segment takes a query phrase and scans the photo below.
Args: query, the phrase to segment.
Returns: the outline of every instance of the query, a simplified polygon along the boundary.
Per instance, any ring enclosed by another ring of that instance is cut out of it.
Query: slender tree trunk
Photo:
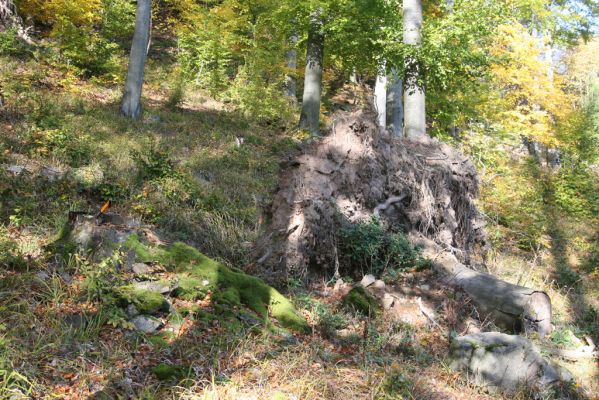
[[[135,28],[129,61],[128,72],[125,85],[125,90],[122,102],[121,111],[124,116],[135,119],[140,118],[142,112],[141,105],[141,95],[144,76],[144,69],[150,41],[151,21],[151,0],[137,0],[137,6]]]
[[[419,81],[421,73],[418,61],[412,57],[407,57],[406,62],[406,73],[404,91],[404,128],[405,136],[409,138],[415,138],[426,134],[425,103],[425,94],[424,89]],[[403,39],[405,44],[413,46],[420,46],[421,42],[421,28],[423,23],[422,4],[421,0],[403,0],[403,16],[404,26]]]
[[[319,13],[315,13],[311,18],[311,25],[308,36],[304,88],[299,128],[308,130],[313,136],[317,136],[319,132],[321,94],[322,80],[322,73],[324,46],[324,35],[322,31],[323,24]]]
[[[297,81],[295,75],[297,68],[297,54],[296,45],[298,41],[298,35],[296,31],[290,38],[290,48],[286,54],[286,64],[288,72],[285,78],[284,90],[284,94],[293,104],[297,103]]]
[[[379,72],[376,78],[375,88],[374,93],[374,103],[376,110],[377,114],[377,118],[378,124],[381,129],[386,130],[387,120],[386,122],[387,114],[386,108],[387,104],[387,76],[383,65],[383,70]]]
[[[394,135],[399,137],[403,135],[403,82],[399,77],[396,70],[392,69],[389,78],[388,76],[387,101],[387,127]]]

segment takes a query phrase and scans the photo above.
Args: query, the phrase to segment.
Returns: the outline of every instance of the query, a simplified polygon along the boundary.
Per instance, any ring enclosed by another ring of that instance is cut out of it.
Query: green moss
[[[376,299],[371,295],[362,287],[356,287],[351,290],[344,299],[343,302],[344,305],[357,311],[364,315],[375,314],[380,310],[380,306]]]
[[[140,242],[136,236],[132,235],[124,245],[130,249],[134,249],[140,262],[159,262],[169,269],[179,273],[179,288],[175,291],[175,295],[188,299],[201,298],[210,290],[214,291],[216,300],[228,305],[245,305],[265,319],[270,315],[281,323],[285,327],[301,331],[306,331],[308,327],[305,321],[297,312],[293,304],[276,290],[260,279],[246,274],[238,269],[231,269],[207,257],[192,247],[179,242],[166,246],[150,247]]]
[[[204,280],[201,279],[180,274],[179,276],[178,287],[173,291],[173,295],[182,299],[191,301],[199,299],[200,300],[204,299],[208,291],[212,289],[212,285],[208,284],[204,285]]]
[[[188,372],[188,368],[180,365],[172,365],[161,363],[151,369],[151,372],[160,380],[164,381],[174,379],[181,379],[185,377]]]
[[[146,338],[151,344],[158,348],[165,348],[169,346],[169,343],[162,336],[158,335],[150,335],[146,336]]]
[[[160,311],[168,311],[169,305],[165,298],[159,293],[141,289],[138,289],[131,285],[127,285],[115,289],[115,294],[122,304],[122,305],[133,304],[141,314],[151,314]]]
[[[233,306],[239,305],[241,304],[241,300],[239,292],[236,287],[230,287],[218,293],[214,298],[216,301]]]

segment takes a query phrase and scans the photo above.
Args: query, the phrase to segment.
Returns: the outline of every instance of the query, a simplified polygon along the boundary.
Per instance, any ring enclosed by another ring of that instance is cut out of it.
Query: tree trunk
[[[551,333],[551,319],[552,313],[551,300],[545,292],[508,283],[488,274],[475,271],[460,263],[454,255],[443,249],[432,241],[423,237],[411,238],[415,245],[423,247],[423,255],[431,259],[435,270],[447,277],[447,284],[462,289],[472,298],[482,319],[488,318],[501,328],[514,332],[538,332],[541,337]]]
[[[426,134],[425,103],[425,94],[423,86],[419,81],[421,78],[421,73],[418,61],[413,57],[406,57],[406,71],[404,91],[404,128],[405,136],[409,138],[415,138]],[[421,28],[423,23],[422,4],[421,0],[403,0],[403,16],[404,26],[403,39],[405,44],[416,47],[421,45]]]
[[[297,103],[297,83],[295,75],[297,68],[297,53],[296,46],[298,39],[298,34],[294,33],[290,38],[290,47],[286,54],[286,66],[288,71],[285,78],[284,90],[284,94],[293,104]]]
[[[138,0],[137,5],[135,28],[129,61],[128,72],[125,85],[125,90],[122,102],[121,110],[122,114],[129,118],[138,119],[141,115],[141,95],[144,76],[144,69],[150,40],[151,22],[151,0]]]
[[[377,114],[377,121],[379,126],[381,130],[386,130],[387,122],[386,124],[387,113],[386,109],[387,103],[387,78],[383,65],[383,70],[377,75],[376,80],[374,94],[374,103]]]
[[[392,69],[388,80],[389,84],[387,90],[387,103],[386,107],[387,113],[387,126],[395,136],[400,137],[403,135],[403,82],[399,78],[396,70]]]
[[[311,18],[311,25],[308,36],[305,74],[304,89],[299,127],[308,130],[313,136],[317,136],[319,133],[321,93],[324,44],[323,24],[319,13],[314,13]]]

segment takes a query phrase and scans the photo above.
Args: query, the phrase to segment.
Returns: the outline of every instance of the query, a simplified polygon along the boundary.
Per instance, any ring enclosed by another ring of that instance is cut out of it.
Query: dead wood
[[[429,239],[422,237],[411,236],[412,242],[423,248],[424,255],[430,259],[436,271],[446,276],[445,282],[449,285],[460,288],[470,295],[483,318],[489,318],[498,326],[512,332],[537,332],[543,337],[551,332],[551,319],[552,315],[551,300],[545,292],[538,290],[516,285],[503,281],[492,275],[472,270],[462,263],[449,251],[444,249]]]

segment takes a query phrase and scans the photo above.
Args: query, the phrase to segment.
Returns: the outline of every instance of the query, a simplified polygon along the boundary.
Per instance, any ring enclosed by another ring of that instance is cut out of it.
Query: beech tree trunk
[[[319,13],[314,13],[311,18],[311,26],[308,34],[304,88],[299,126],[302,129],[307,129],[314,137],[320,134],[320,111],[324,44],[323,24]]]
[[[403,120],[404,116],[403,109],[403,82],[399,77],[396,70],[392,69],[388,78],[387,97],[387,103],[386,107],[387,113],[387,126],[395,136],[401,137],[403,134]]]
[[[551,321],[552,313],[551,300],[545,292],[505,282],[494,276],[488,274],[475,271],[460,263],[454,255],[447,251],[442,249],[432,241],[423,237],[411,238],[415,245],[423,246],[423,255],[431,259],[435,270],[446,276],[448,284],[462,289],[473,299],[481,318],[489,318],[499,327],[514,332],[538,332],[541,337],[551,333]]]
[[[387,112],[386,108],[387,104],[387,77],[384,70],[384,65],[383,70],[377,75],[376,80],[374,94],[374,104],[376,109],[378,126],[383,130],[386,130],[387,122],[386,120],[387,116]]]
[[[129,61],[128,72],[125,85],[125,89],[121,107],[122,114],[133,119],[139,119],[142,113],[141,102],[141,97],[144,75],[144,69],[150,41],[151,23],[151,0],[137,0],[137,6],[135,28],[131,49]]]
[[[404,132],[406,137],[411,138],[419,137],[426,134],[425,103],[425,94],[424,89],[419,81],[421,77],[420,67],[418,61],[412,57],[407,57],[405,61],[406,63],[406,73],[404,85]],[[422,0],[403,0],[403,16],[404,26],[403,39],[405,44],[412,46],[420,46],[421,42],[421,28],[423,23]]]
[[[297,103],[297,81],[295,76],[295,72],[297,68],[297,53],[296,46],[298,39],[298,34],[294,33],[290,38],[290,48],[286,54],[286,64],[288,72],[285,78],[284,90],[284,94],[293,104]]]

